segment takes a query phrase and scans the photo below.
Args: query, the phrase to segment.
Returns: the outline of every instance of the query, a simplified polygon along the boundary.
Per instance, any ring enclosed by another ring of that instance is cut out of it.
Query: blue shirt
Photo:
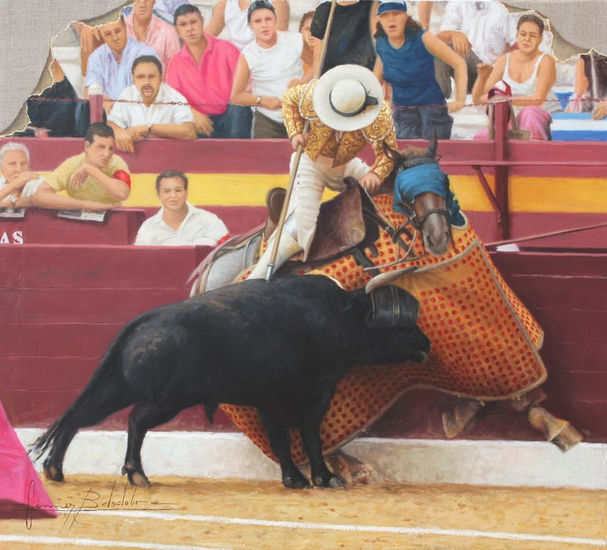
[[[406,40],[402,47],[396,49],[390,43],[387,37],[378,37],[376,43],[376,50],[382,61],[384,80],[392,85],[393,95],[393,103],[398,106],[413,106],[445,104],[445,97],[435,78],[434,57],[425,47],[422,38],[424,31],[418,32],[406,32]]]
[[[122,53],[120,63],[118,63],[114,54],[106,43],[95,50],[89,57],[85,82],[86,87],[98,82],[102,87],[104,95],[116,100],[123,89],[133,84],[132,77],[132,64],[137,57],[144,55],[152,55],[158,58],[156,51],[152,48],[129,37]]]

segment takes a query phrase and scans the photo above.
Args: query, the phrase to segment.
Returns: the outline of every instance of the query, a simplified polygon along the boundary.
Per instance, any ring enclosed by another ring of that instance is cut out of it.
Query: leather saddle
[[[343,192],[328,201],[321,204],[316,230],[307,261],[312,263],[338,256],[347,250],[354,248],[365,240],[371,243],[379,237],[375,223],[368,223],[363,216],[363,205],[368,202],[374,207],[373,203],[364,192],[356,179],[347,177],[344,181],[346,188]],[[268,215],[265,231],[266,239],[270,236],[276,228],[286,193],[285,188],[273,188],[268,193],[266,199]]]

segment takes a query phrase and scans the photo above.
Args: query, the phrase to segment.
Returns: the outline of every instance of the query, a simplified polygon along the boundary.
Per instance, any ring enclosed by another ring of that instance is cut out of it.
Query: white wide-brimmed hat
[[[361,129],[372,123],[378,116],[383,100],[383,89],[380,83],[372,72],[366,68],[358,65],[349,64],[335,67],[325,73],[319,80],[313,92],[313,106],[321,122],[335,130],[342,131],[353,131]]]

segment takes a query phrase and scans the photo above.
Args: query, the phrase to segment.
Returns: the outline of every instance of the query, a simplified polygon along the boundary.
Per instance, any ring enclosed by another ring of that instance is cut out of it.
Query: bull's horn
[[[416,270],[418,266],[411,266],[413,267],[404,268],[399,270],[386,272],[376,276],[371,279],[365,286],[365,290],[366,294],[370,294],[374,290],[378,288],[386,285],[390,283],[394,280],[406,274]]]

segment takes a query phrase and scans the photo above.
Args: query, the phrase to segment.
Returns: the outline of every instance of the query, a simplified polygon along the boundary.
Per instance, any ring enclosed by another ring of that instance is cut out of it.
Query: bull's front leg
[[[331,398],[335,391],[337,381],[324,380],[317,383],[313,393],[318,397],[307,411],[301,411],[301,415],[302,421],[300,427],[301,436],[304,449],[310,461],[312,483],[316,486],[323,487],[342,487],[346,485],[343,480],[332,473],[328,468],[324,460],[322,452],[322,443],[320,435],[320,425],[329,407]]]
[[[287,488],[294,488],[298,489],[311,487],[306,477],[300,472],[293,462],[291,456],[291,449],[289,432],[287,427],[276,421],[271,413],[265,413],[259,410],[260,417],[268,435],[270,442],[270,446],[279,459],[281,469],[283,485]]]

